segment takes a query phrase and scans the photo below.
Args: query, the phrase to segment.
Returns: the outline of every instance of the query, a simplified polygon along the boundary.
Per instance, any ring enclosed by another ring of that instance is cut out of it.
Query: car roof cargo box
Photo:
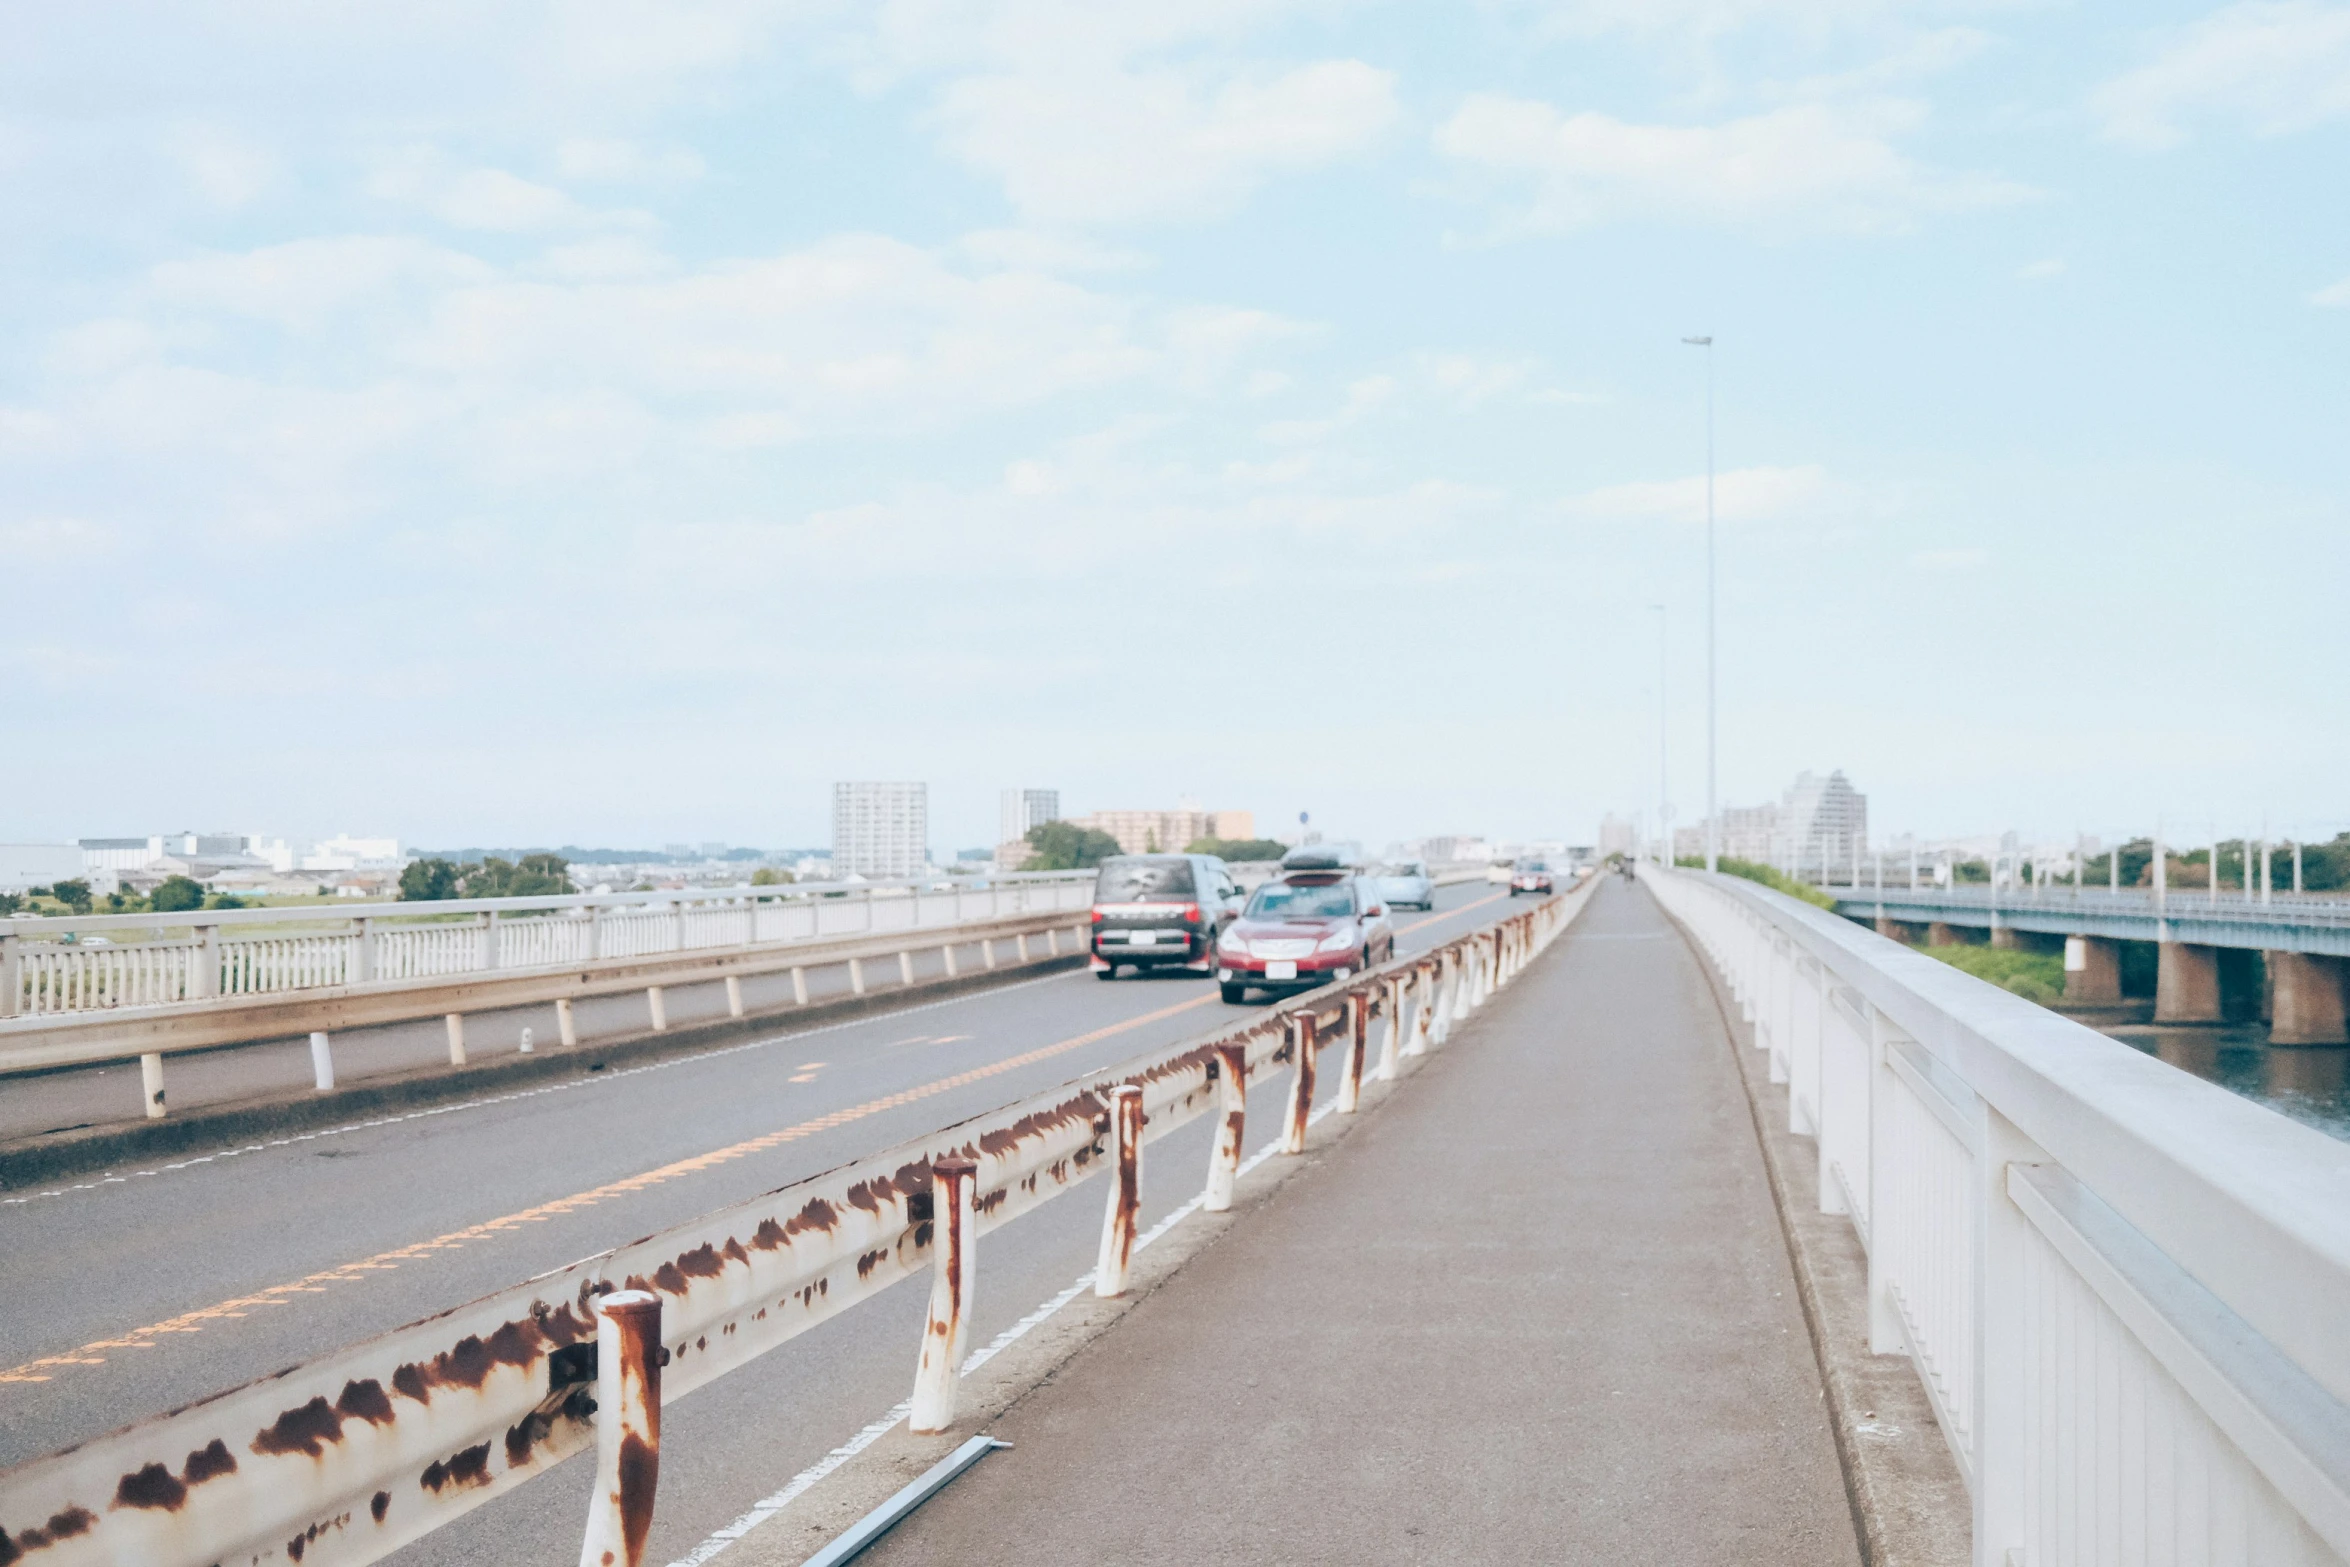
[[[1281,866],[1284,871],[1301,870],[1345,870],[1354,868],[1355,857],[1346,846],[1319,844],[1301,846],[1288,850],[1282,857]]]

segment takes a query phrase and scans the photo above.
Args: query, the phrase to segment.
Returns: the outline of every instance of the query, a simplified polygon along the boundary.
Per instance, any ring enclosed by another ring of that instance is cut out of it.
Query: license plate
[[[1159,932],[1143,930],[1130,932],[1128,936],[1129,943],[1135,945],[1154,945],[1158,940]]]
[[[1267,980],[1294,980],[1297,976],[1297,963],[1293,960],[1267,960],[1265,972]]]

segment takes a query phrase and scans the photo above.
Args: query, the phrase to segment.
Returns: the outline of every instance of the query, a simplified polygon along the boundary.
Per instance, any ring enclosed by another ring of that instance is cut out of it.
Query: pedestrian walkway
[[[1856,1564],[1859,1559],[1816,1364],[1730,1045],[1698,961],[1644,890],[1609,880],[1572,931],[1360,1125],[991,1428],[1015,1445],[955,1483],[863,1559],[874,1564],[1098,1562]]]

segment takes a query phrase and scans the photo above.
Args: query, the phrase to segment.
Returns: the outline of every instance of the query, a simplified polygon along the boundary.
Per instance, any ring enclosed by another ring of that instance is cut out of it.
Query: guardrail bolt
[[[1317,1050],[1317,1019],[1313,1013],[1298,1013],[1291,1021],[1294,1065],[1282,1147],[1284,1155],[1303,1154],[1315,1087],[1315,1058]]]
[[[916,1435],[940,1434],[953,1426],[960,1368],[966,1353],[969,1330],[968,1310],[975,1273],[977,1161],[958,1154],[932,1159],[934,1283],[923,1336],[908,1428]]]
[[[1247,1047],[1244,1041],[1216,1044],[1220,1119],[1211,1153],[1202,1207],[1207,1212],[1225,1212],[1231,1208],[1241,1158],[1246,1119]]]
[[[1140,1198],[1139,1186],[1144,1124],[1143,1089],[1130,1083],[1106,1090],[1110,1099],[1113,1173],[1114,1178],[1109,1191],[1095,1273],[1094,1293],[1101,1298],[1115,1298],[1127,1290],[1135,1241]]]
[[[597,1468],[580,1558],[581,1567],[641,1567],[653,1514],[659,1467],[660,1430],[661,1302],[658,1296],[644,1291],[621,1291],[601,1297],[597,1303]]]

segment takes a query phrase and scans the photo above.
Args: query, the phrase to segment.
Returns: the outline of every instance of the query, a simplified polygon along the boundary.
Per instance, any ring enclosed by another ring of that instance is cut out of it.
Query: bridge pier
[[[2010,950],[2019,949],[2022,944],[2018,938],[2018,933],[2010,926],[1996,924],[1990,929],[1989,944],[1993,949]]]
[[[2121,984],[2120,945],[2114,940],[2080,936],[2066,937],[2064,960],[2066,1001],[2082,1005],[2118,1005],[2123,999]]]
[[[2177,942],[2158,943],[2157,995],[2154,1021],[2158,1023],[2217,1023],[2224,1020],[2217,948]]]
[[[1928,924],[1927,945],[1932,946],[1950,946],[1962,944],[1962,938],[1955,927],[1945,922],[1935,921]]]
[[[2345,1004],[2350,987],[2350,964],[2341,958],[2279,951],[2265,953],[2274,1011],[2269,1043],[2280,1045],[2334,1045],[2350,1043],[2350,1004]]]

